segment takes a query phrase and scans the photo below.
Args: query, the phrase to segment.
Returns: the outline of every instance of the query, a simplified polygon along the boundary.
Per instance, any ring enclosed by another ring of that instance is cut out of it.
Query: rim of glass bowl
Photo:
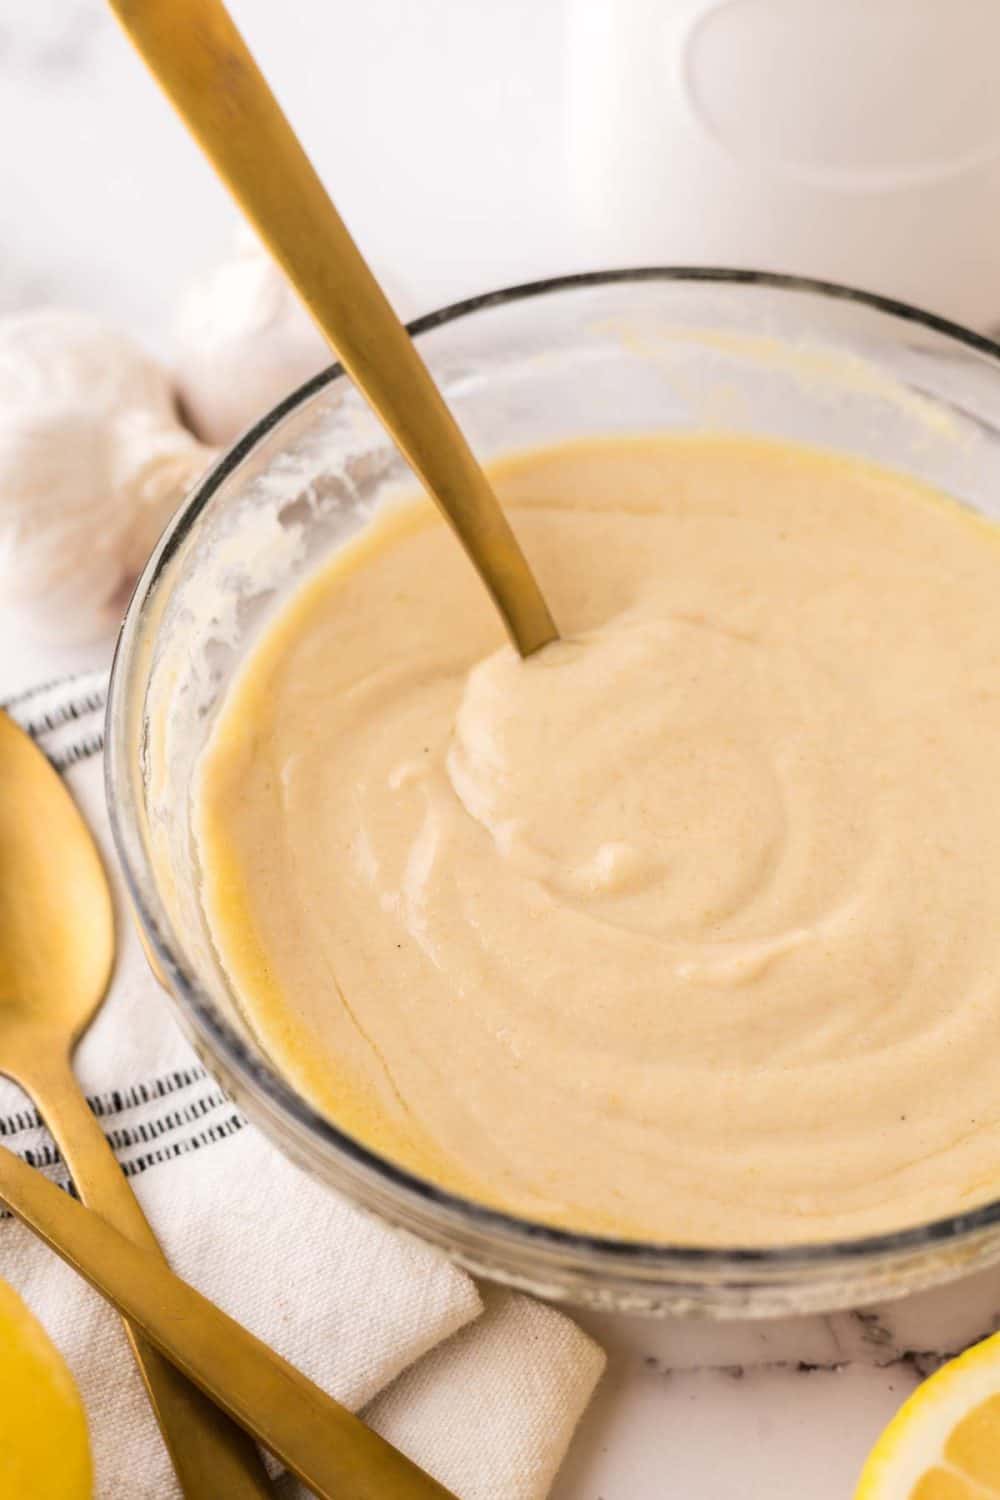
[[[651,1242],[582,1233],[522,1218],[448,1191],[379,1155],[320,1114],[249,1047],[191,975],[182,947],[159,897],[154,874],[147,863],[133,799],[128,709],[142,678],[145,611],[164,570],[196,520],[231,473],[283,418],[345,374],[336,362],[299,387],[247,430],[198,484],[169,523],[138,580],[120,629],[111,672],[106,719],[105,785],[113,836],[128,890],[146,938],[171,982],[171,998],[184,1010],[202,1040],[227,1071],[325,1149],[345,1158],[380,1187],[456,1224],[525,1251],[559,1252],[579,1269],[630,1272],[759,1274],[815,1270],[838,1271],[963,1240],[1000,1225],[1000,1198],[969,1211],[879,1235],[811,1243],[764,1246],[702,1246]],[[874,310],[929,329],[995,359],[1000,374],[1000,343],[941,317],[896,300],[837,283],[791,275],[730,267],[650,267],[577,273],[520,284],[456,302],[410,322],[408,331],[417,337],[441,326],[508,303],[604,284],[663,281],[760,286],[862,304]]]

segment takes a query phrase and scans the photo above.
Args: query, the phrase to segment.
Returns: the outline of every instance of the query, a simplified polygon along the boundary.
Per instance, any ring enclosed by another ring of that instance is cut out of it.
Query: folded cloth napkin
[[[546,1494],[605,1361],[599,1348],[564,1315],[523,1296],[478,1286],[437,1253],[367,1217],[291,1165],[248,1122],[199,1063],[174,1022],[169,1004],[150,977],[123,900],[104,807],[101,756],[106,677],[99,672],[18,694],[6,704],[64,774],[104,854],[118,905],[119,960],[108,998],[76,1054],[77,1074],[173,1267],[188,1281],[377,1428],[464,1500],[537,1500]],[[95,1455],[97,1500],[170,1500],[180,1494],[116,1315],[15,1220],[0,1222],[0,1273],[18,1288],[60,1346],[79,1384],[88,1412]],[[58,1181],[66,1172],[37,1114],[14,1085],[0,1079],[0,1138]],[[289,1476],[281,1477],[276,1495],[305,1495]]]

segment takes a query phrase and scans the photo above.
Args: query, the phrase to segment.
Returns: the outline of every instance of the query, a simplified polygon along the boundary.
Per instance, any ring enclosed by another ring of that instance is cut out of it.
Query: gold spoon
[[[150,1340],[194,1382],[238,1420],[322,1500],[456,1500],[452,1494],[255,1337],[176,1276],[160,1258],[128,1241],[96,1214],[74,1202],[6,1148],[0,1147],[0,1200],[112,1304],[144,1330]],[[231,1490],[218,1490],[212,1500],[231,1500]]]
[[[0,872],[0,1072],[16,1081],[36,1103],[56,1142],[81,1198],[137,1245],[160,1254],[157,1242],[71,1070],[72,1052],[102,1002],[114,963],[115,943],[113,912],[107,879],[92,837],[60,777],[27,735],[0,712]],[[274,1494],[254,1443],[126,1323],[126,1329],[181,1486],[189,1500],[264,1500]]]
[[[488,482],[417,351],[343,223],[298,140],[220,0],[111,0],[112,8],[212,164],[287,275],[345,367],[453,527],[494,600],[518,652],[527,657],[559,634],[535,579]]]

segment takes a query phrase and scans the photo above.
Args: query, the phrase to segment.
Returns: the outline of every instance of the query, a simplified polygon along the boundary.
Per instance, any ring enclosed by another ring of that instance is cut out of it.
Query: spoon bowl
[[[61,778],[34,745],[6,714],[0,714],[0,777],[6,793],[0,800],[0,847],[5,852],[0,880],[0,1026],[6,1030],[36,1023],[57,1031],[72,1045],[79,1039],[102,1002],[114,964],[115,944],[114,919],[109,889],[95,844]]]

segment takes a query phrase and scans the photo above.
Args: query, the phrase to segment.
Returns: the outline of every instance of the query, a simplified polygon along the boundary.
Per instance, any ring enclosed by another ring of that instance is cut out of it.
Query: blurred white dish
[[[996,227],[1000,220],[1000,100],[993,61],[1000,50],[1000,10],[989,0],[837,0],[575,0],[569,0],[567,65],[570,172],[580,230],[606,263],[742,264],[840,280],[922,304],[943,315],[982,326],[1000,322],[1000,274]]]

